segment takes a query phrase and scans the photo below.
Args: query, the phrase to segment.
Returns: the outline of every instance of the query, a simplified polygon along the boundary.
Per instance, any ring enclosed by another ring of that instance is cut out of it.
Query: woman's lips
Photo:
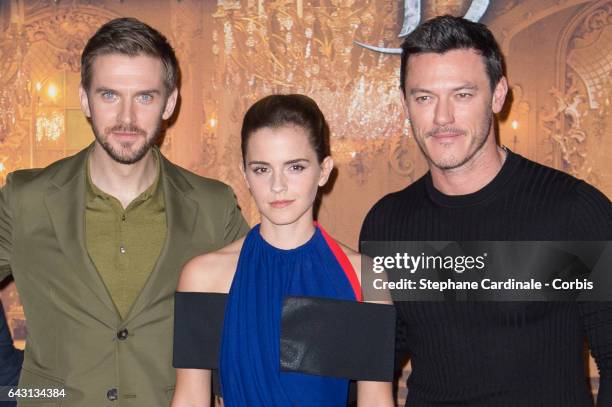
[[[288,206],[294,202],[296,200],[276,200],[278,201],[273,201],[269,203],[270,205],[271,206],[275,208],[283,208]]]

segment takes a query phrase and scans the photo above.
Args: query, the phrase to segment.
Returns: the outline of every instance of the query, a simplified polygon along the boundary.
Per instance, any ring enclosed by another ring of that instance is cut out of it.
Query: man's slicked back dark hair
[[[164,35],[148,25],[134,18],[117,18],[102,25],[86,44],[81,57],[81,82],[84,89],[88,91],[91,84],[92,74],[92,65],[95,58],[101,55],[117,54],[129,56],[145,55],[159,59],[162,63],[164,70],[164,84],[168,95],[177,87],[179,72],[178,62],[174,51]]]
[[[472,49],[483,57],[483,58],[492,91],[504,74],[504,62],[499,46],[490,30],[483,24],[470,21],[463,18],[447,15],[443,15],[429,20],[420,25],[403,40],[402,47],[400,77],[400,85],[403,95],[406,95],[405,83],[406,79],[408,60],[410,56],[422,53],[433,53],[442,54],[449,51],[459,49]]]

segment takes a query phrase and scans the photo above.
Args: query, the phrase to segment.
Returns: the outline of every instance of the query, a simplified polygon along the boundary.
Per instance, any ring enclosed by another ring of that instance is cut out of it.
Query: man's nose
[[[447,100],[441,97],[437,102],[435,110],[434,123],[438,126],[444,126],[449,124],[454,123],[454,115],[452,103]]]
[[[129,99],[123,99],[120,106],[119,116],[118,118],[120,123],[128,124],[129,125],[135,123],[134,112],[134,102]]]

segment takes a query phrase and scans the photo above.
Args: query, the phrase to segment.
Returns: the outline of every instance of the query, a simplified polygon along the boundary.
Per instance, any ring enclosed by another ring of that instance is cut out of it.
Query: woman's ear
[[[321,172],[320,177],[318,183],[319,187],[320,187],[324,186],[327,182],[329,178],[334,167],[334,165],[333,160],[331,156],[326,156],[320,165],[321,169]]]
[[[239,167],[239,169],[243,177],[245,183],[248,189],[250,190],[250,186],[248,180],[246,176],[246,170],[243,162],[240,162]]]

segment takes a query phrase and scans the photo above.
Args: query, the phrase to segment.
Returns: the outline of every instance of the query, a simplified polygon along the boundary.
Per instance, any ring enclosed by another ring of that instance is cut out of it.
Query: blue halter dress
[[[355,273],[343,252],[331,238],[317,225],[311,239],[301,246],[290,250],[276,248],[263,240],[258,224],[249,232],[244,242],[226,305],[220,355],[220,369],[221,389],[226,407],[284,407],[295,406],[346,407],[348,388],[348,379],[344,379],[280,371],[280,320],[283,301],[286,296],[307,296],[349,300],[357,300],[360,295]]]

